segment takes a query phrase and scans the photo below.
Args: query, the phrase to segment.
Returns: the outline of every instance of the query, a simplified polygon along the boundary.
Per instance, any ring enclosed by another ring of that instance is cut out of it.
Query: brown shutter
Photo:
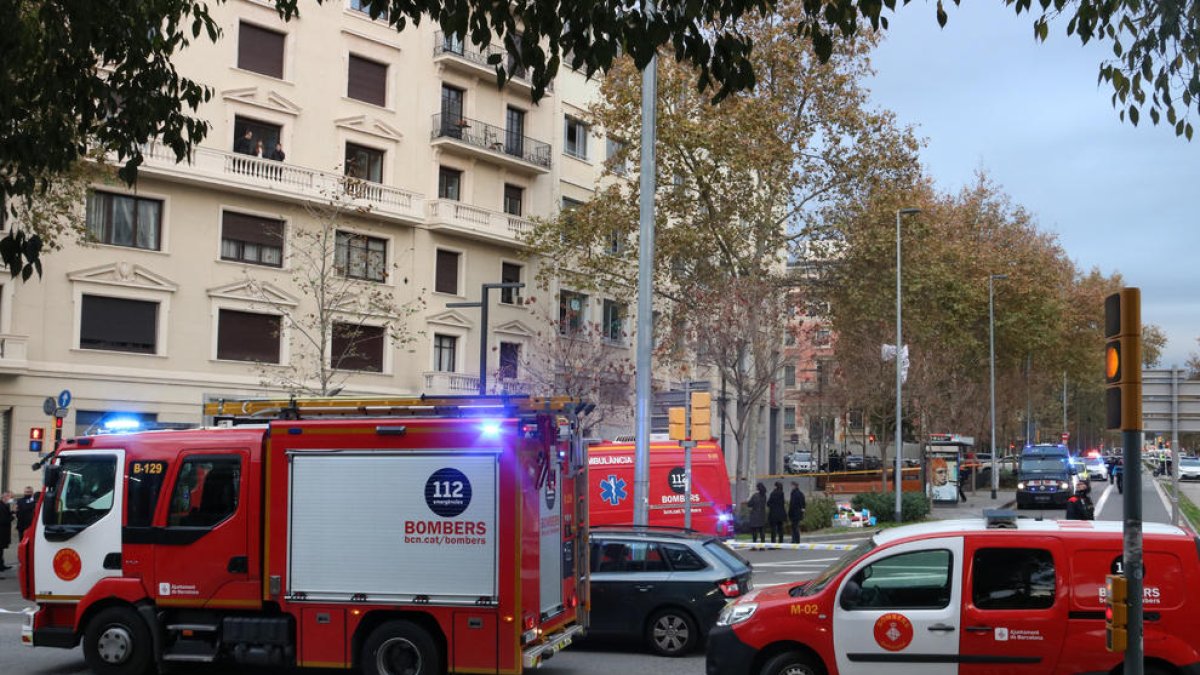
[[[438,250],[436,258],[436,270],[435,291],[443,293],[458,294],[458,268],[459,254],[452,251]]]
[[[373,372],[382,372],[383,366],[384,329],[380,327],[337,323],[333,328],[331,343],[331,367],[341,370],[349,370]]]
[[[279,363],[280,355],[281,320],[280,316],[221,309],[219,313],[217,359],[228,360]]]
[[[81,348],[148,353],[156,353],[157,316],[158,303],[154,302],[100,296],[82,295],[80,341]]]
[[[222,237],[243,242],[275,247],[283,247],[283,221],[227,211],[223,213],[223,222]]]
[[[281,33],[243,22],[239,24],[238,59],[238,67],[247,70],[283,79],[283,67],[285,35]]]
[[[386,91],[387,65],[373,61],[351,54],[349,58],[348,81],[348,97],[381,106],[386,106]]]

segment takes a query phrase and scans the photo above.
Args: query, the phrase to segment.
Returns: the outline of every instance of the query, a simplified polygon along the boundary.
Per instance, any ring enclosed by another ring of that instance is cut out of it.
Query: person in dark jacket
[[[796,544],[800,543],[800,528],[806,506],[805,497],[797,482],[793,481],[791,484],[792,488],[790,493],[788,507],[788,518],[790,522],[791,530],[791,543]]]
[[[1090,486],[1089,482],[1085,480],[1078,483],[1076,487],[1076,493],[1068,499],[1066,510],[1066,519],[1075,520],[1094,520],[1094,507],[1090,497]]]
[[[765,535],[764,530],[767,520],[766,511],[767,497],[766,488],[762,483],[758,483],[756,487],[756,492],[751,497],[747,503],[749,510],[749,524],[751,531],[753,542],[765,542]]]
[[[14,518],[11,502],[11,493],[5,491],[0,496],[0,571],[11,569],[11,566],[6,565],[4,561],[4,551],[10,545]]]
[[[16,525],[18,537],[18,542],[23,538],[23,534],[32,524],[37,501],[37,495],[31,486],[26,486],[23,497],[16,500]]]
[[[783,543],[783,525],[787,517],[786,505],[782,482],[776,481],[767,502],[768,512],[768,523],[770,527],[772,543]]]

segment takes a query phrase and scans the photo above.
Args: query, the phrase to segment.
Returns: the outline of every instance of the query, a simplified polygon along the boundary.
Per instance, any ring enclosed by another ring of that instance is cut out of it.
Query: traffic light
[[[683,407],[671,407],[668,412],[669,432],[669,438],[672,440],[678,440],[682,441],[687,439],[686,419],[686,409]]]
[[[712,438],[711,429],[711,407],[712,397],[709,392],[692,392],[691,397],[691,421],[690,440],[706,441]]]
[[[1106,427],[1110,430],[1140,430],[1142,426],[1140,289],[1126,288],[1107,297],[1105,303],[1104,335],[1105,339]]]
[[[45,432],[43,428],[39,427],[31,427],[29,437],[29,450],[32,452],[41,452],[43,447],[44,434]]]
[[[1110,652],[1125,652],[1127,645],[1127,582],[1123,575],[1106,575],[1106,649]]]
[[[876,441],[876,436],[874,433],[870,433],[872,434],[869,434],[869,442],[871,443],[875,443]]]

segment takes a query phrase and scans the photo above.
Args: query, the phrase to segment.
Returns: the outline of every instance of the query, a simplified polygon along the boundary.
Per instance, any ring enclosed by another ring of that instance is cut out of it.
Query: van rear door
[[[1061,543],[1057,538],[1030,536],[1021,537],[980,535],[968,538],[964,552],[965,572],[959,675],[1040,675],[1054,672],[1059,656],[1063,652],[1069,609],[1069,572]]]

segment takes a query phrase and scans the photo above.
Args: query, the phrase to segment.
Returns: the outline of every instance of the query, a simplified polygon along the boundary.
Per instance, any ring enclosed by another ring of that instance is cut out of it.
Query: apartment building
[[[525,254],[518,238],[538,218],[589,199],[605,158],[606,141],[582,120],[598,84],[565,70],[542,101],[533,103],[529,81],[519,76],[498,89],[488,58],[498,47],[481,50],[442,34],[429,21],[400,33],[363,13],[357,0],[304,5],[302,17],[284,23],[268,1],[234,0],[210,8],[224,32],[217,44],[199,40],[176,57],[181,72],[212,87],[214,96],[200,111],[213,129],[188,162],[177,163],[171,150],[151,143],[136,187],[96,182],[78,211],[95,243],[69,246],[44,257],[45,276],[24,283],[5,280],[0,288],[0,399],[3,447],[0,485],[15,489],[35,482],[28,436],[32,428],[54,429],[43,402],[67,389],[73,395],[63,430],[68,436],[119,424],[187,425],[201,423],[200,403],[207,398],[277,395],[284,390],[263,384],[314,355],[285,317],[313,311],[314,299],[295,284],[297,234],[321,229],[320,208],[333,200],[346,206],[334,223],[334,274],[413,310],[353,318],[324,338],[331,354],[353,338],[360,347],[335,366],[344,392],[367,395],[408,393],[469,394],[478,390],[481,309],[451,305],[478,301],[484,283],[525,282],[526,289],[493,291],[489,298],[487,365],[492,390],[521,391],[540,336],[594,321],[602,327],[605,349],[628,350],[631,323],[624,305],[554,287],[530,307],[538,262]]]

